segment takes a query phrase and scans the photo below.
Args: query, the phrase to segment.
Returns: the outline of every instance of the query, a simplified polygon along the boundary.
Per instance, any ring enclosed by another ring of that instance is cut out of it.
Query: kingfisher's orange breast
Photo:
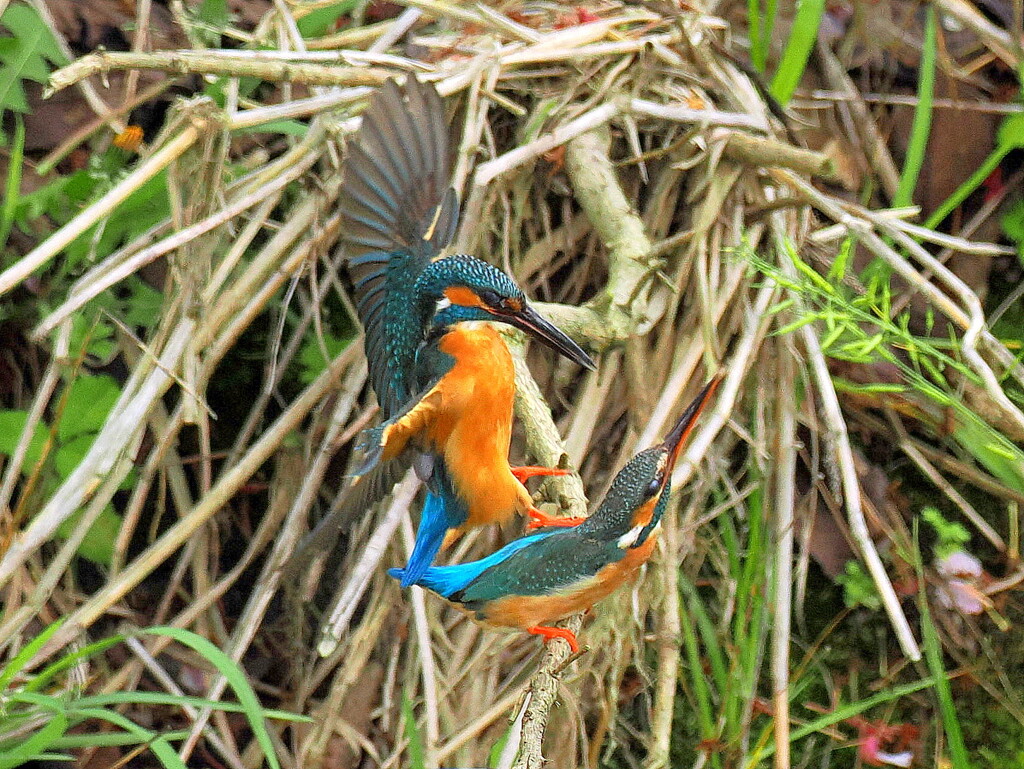
[[[634,576],[642,564],[648,560],[656,544],[657,532],[653,532],[641,546],[629,550],[621,560],[604,566],[596,575],[564,591],[545,596],[509,596],[492,602],[477,613],[477,618],[488,624],[511,627],[527,628],[552,622],[586,610],[613,592]]]
[[[457,490],[468,509],[467,527],[505,520],[517,513],[524,513],[530,504],[529,493],[511,473],[508,462],[514,395],[514,370],[511,354],[498,332],[488,324],[458,324],[440,340],[439,349],[457,361],[441,382],[441,404],[429,430],[429,439],[444,456]]]

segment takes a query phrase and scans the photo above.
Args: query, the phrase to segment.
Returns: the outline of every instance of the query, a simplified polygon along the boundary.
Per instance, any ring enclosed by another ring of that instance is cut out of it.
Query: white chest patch
[[[637,546],[639,538],[645,527],[644,525],[636,525],[617,539],[616,544],[620,549],[627,550]],[[662,527],[660,519],[649,534],[652,536]]]
[[[617,546],[621,549],[626,550],[634,547],[644,527],[638,524],[617,539]]]

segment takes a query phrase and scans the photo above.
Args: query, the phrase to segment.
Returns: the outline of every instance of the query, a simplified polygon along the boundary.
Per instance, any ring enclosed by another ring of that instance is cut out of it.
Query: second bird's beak
[[[669,452],[665,473],[665,479],[670,478],[677,460],[696,424],[698,418],[710,401],[715,391],[723,378],[720,373],[707,383],[702,390],[689,405],[662,444],[662,450]]]
[[[526,332],[546,346],[589,370],[596,370],[596,365],[587,353],[563,332],[538,313],[525,302],[521,310],[505,317],[510,324]]]

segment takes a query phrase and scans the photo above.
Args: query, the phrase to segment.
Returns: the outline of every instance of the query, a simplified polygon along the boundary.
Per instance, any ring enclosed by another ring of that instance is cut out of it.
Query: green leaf
[[[198,18],[205,23],[217,29],[223,29],[227,24],[229,20],[229,13],[227,4],[227,0],[203,0],[197,12]]]
[[[29,415],[27,411],[0,411],[0,454],[12,455],[27,425]],[[47,439],[46,425],[37,422],[30,440],[26,456],[26,467],[34,466],[40,459]]]
[[[27,234],[33,234],[33,224],[43,216],[50,217],[57,225],[63,225],[77,213],[82,203],[91,198],[98,182],[83,169],[67,176],[58,177],[36,190],[20,195],[15,218],[18,227]]]
[[[836,582],[842,585],[844,593],[844,601],[848,607],[854,607],[860,605],[875,611],[881,609],[881,598],[877,591],[873,579],[864,571],[859,562],[852,560],[846,563],[845,572],[836,577]]]
[[[54,453],[54,466],[61,478],[67,478],[84,458],[95,440],[95,433],[89,433],[75,436],[61,445]]]
[[[102,565],[109,565],[113,559],[114,545],[122,524],[122,517],[108,504],[89,528],[75,552],[79,555],[94,563]],[[81,512],[76,512],[60,524],[56,530],[56,536],[64,538],[69,537],[76,528],[81,517]]]
[[[932,526],[936,532],[938,539],[935,549],[936,555],[940,558],[945,558],[955,552],[962,550],[964,545],[970,541],[971,536],[967,529],[958,523],[946,520],[938,509],[931,507],[925,507],[921,512],[921,517]]]
[[[266,727],[264,711],[244,672],[229,656],[208,640],[185,629],[166,626],[147,628],[141,632],[148,635],[157,635],[169,637],[191,648],[207,659],[227,680],[243,708],[253,733],[257,740],[271,769],[281,769],[269,734]]]
[[[120,387],[113,378],[105,375],[79,376],[71,385],[57,430],[59,438],[64,441],[98,432],[102,426],[121,393]]]
[[[342,0],[339,2],[315,9],[306,14],[297,20],[297,27],[304,38],[317,37],[327,34],[342,16],[353,11],[361,0]]]
[[[64,251],[71,269],[90,255],[95,240],[95,254],[106,256],[128,241],[142,234],[169,216],[170,208],[167,186],[166,171],[162,171],[148,180],[123,202],[108,217],[73,241]],[[98,240],[96,240],[96,227],[102,228]]]
[[[36,11],[26,4],[16,2],[9,5],[0,17],[0,25],[12,33],[13,37],[0,38],[0,117],[5,110],[28,112],[28,104],[22,83],[26,79],[41,83],[46,82],[51,71],[48,62],[60,66],[68,63],[51,32]]]
[[[89,355],[102,361],[107,361],[115,350],[114,331],[112,324],[103,319],[91,321],[82,313],[77,313],[72,316],[72,329],[70,337],[70,348],[77,351],[84,347]]]
[[[121,283],[119,287],[129,290],[127,296],[120,302],[121,310],[121,319],[127,326],[151,328],[159,318],[165,295],[151,287],[135,276],[131,278]]]
[[[834,386],[837,392],[862,393],[904,393],[908,390],[905,386],[897,384],[881,383],[873,383],[859,384],[837,376],[832,378]]]
[[[299,352],[298,361],[301,368],[300,379],[303,384],[309,384],[326,369],[330,361],[346,349],[351,340],[338,337],[325,332],[320,338],[310,338],[305,341]],[[325,357],[325,352],[330,357]]]
[[[855,241],[853,237],[847,236],[842,242],[834,258],[828,273],[828,280],[834,282],[838,282],[845,278],[851,264],[854,250]]]

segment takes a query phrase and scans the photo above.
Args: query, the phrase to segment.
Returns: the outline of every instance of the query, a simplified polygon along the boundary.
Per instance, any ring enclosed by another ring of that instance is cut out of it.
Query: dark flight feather
[[[362,126],[348,146],[340,202],[342,217],[341,253],[355,286],[355,298],[366,339],[371,382],[386,417],[392,416],[415,392],[413,365],[416,347],[421,341],[422,323],[413,304],[417,277],[453,238],[458,218],[458,200],[450,187],[449,136],[443,103],[432,85],[423,84],[410,76],[402,89],[391,79],[374,95],[363,117]]]

